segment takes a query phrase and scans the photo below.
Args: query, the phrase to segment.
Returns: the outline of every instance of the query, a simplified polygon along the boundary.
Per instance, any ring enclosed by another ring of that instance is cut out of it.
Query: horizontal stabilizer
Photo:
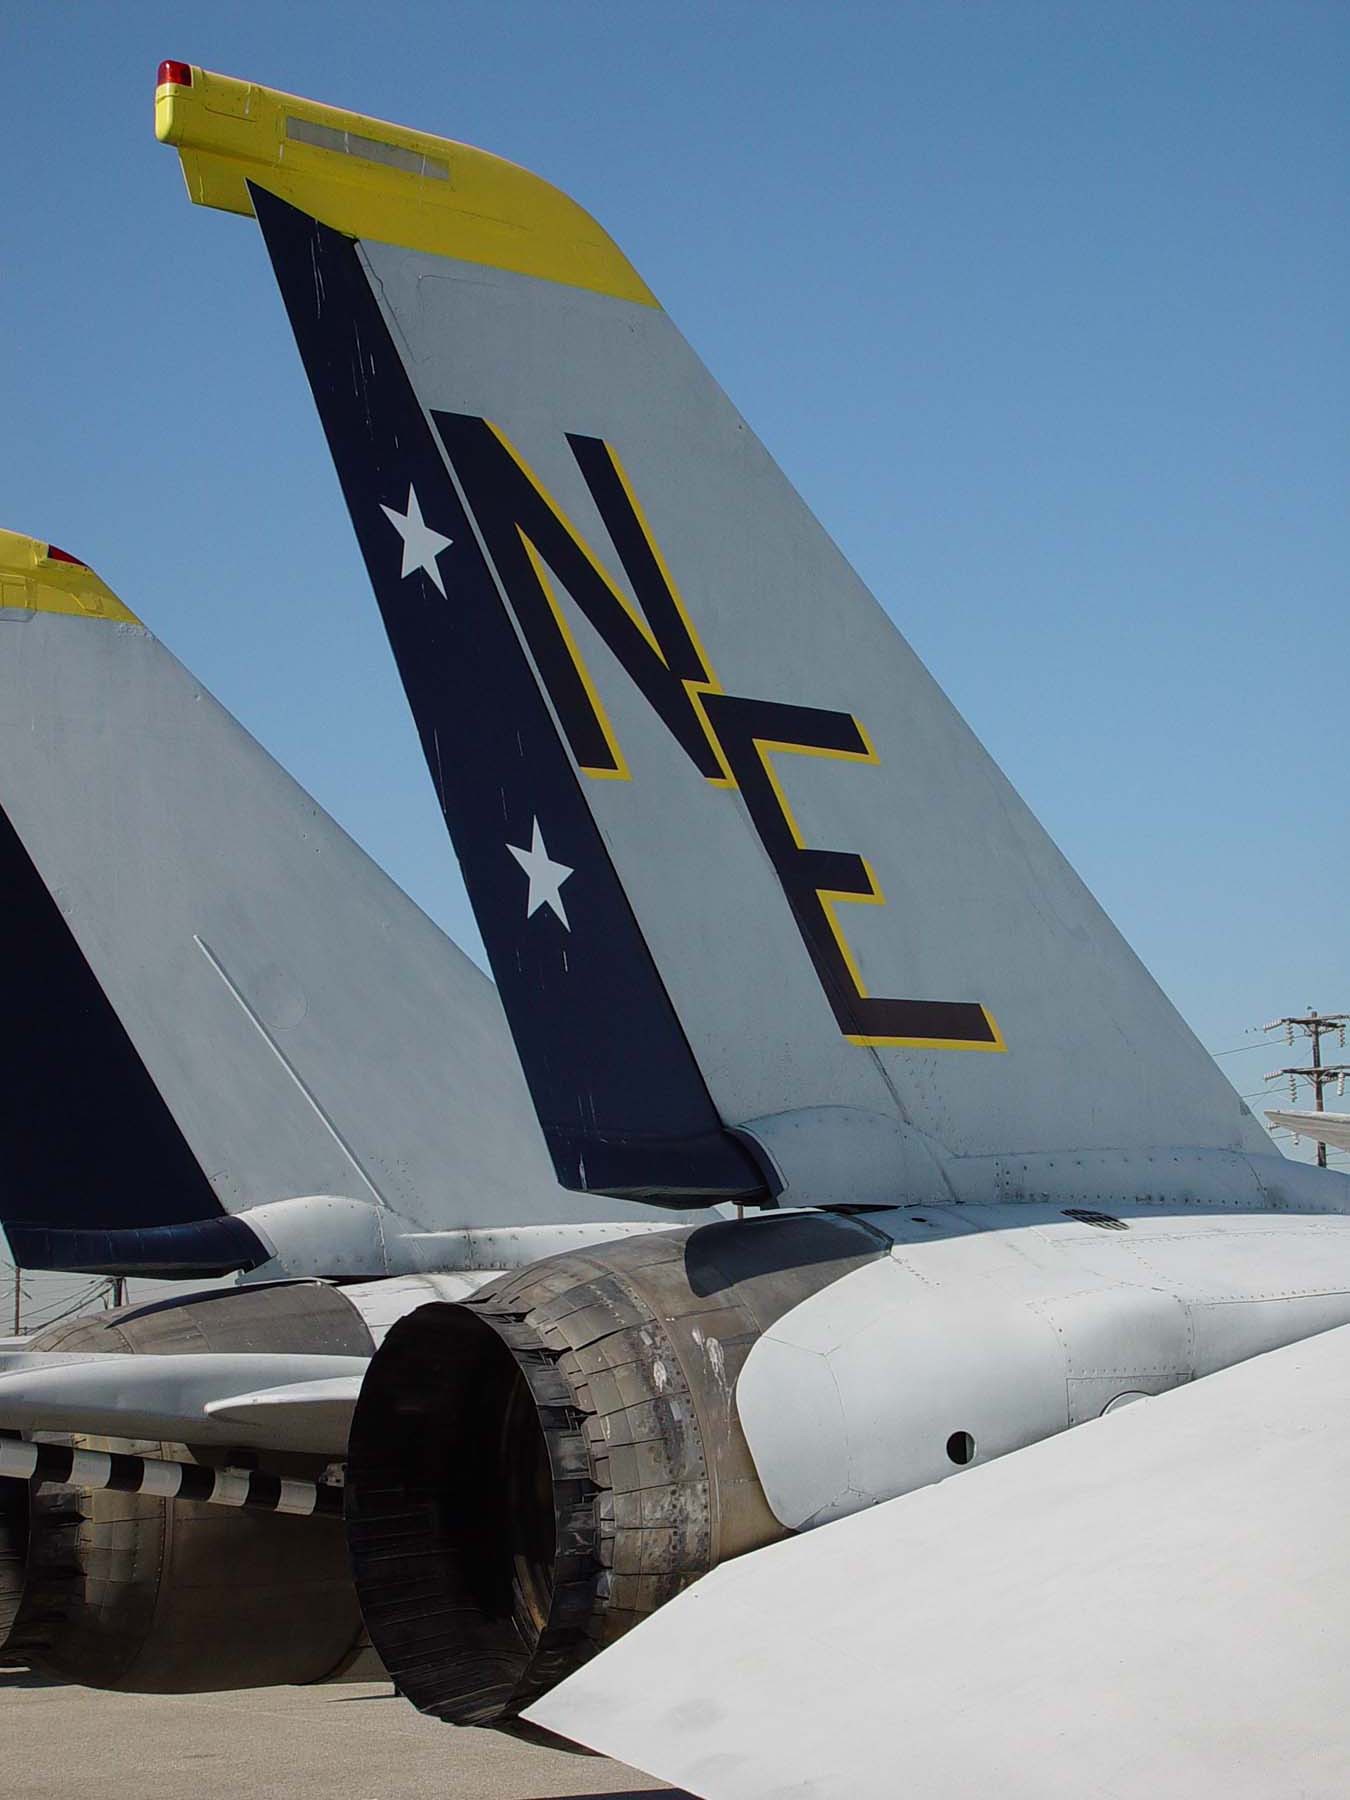
[[[70,1431],[128,1439],[149,1438],[192,1444],[310,1452],[337,1457],[344,1454],[351,1414],[367,1364],[365,1358],[284,1353],[87,1354],[32,1351],[0,1356],[0,1428],[23,1431]]]
[[[14,1262],[23,1269],[159,1278],[211,1278],[262,1267],[272,1254],[243,1219],[224,1214],[185,1223],[112,1230],[6,1223],[5,1234]]]
[[[1282,1128],[1326,1145],[1350,1151],[1350,1115],[1339,1113],[1319,1113],[1314,1111],[1268,1110],[1265,1115],[1273,1127]]]
[[[899,1792],[958,1800],[1082,1800],[1089,1792],[1122,1800],[1187,1800],[1199,1794],[1246,1800],[1292,1795],[1338,1800],[1350,1789],[1346,1667],[1350,1667],[1350,1548],[1343,1507],[1350,1476],[1350,1327],[1343,1327],[1129,1407],[981,1467],[720,1566],[529,1709],[525,1719],[712,1800],[765,1800],[790,1793],[885,1800]]]

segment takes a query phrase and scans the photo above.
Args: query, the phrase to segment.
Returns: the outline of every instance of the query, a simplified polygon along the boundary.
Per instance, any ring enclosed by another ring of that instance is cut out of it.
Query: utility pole
[[[1296,1030],[1311,1041],[1311,1067],[1289,1067],[1269,1072],[1264,1078],[1268,1081],[1282,1077],[1289,1079],[1291,1101],[1297,1104],[1297,1080],[1310,1082],[1314,1092],[1314,1109],[1319,1113],[1324,1111],[1324,1088],[1329,1082],[1336,1081],[1338,1094],[1344,1094],[1346,1074],[1350,1072],[1350,1064],[1323,1064],[1320,1039],[1326,1034],[1337,1033],[1340,1048],[1345,1048],[1346,1027],[1350,1017],[1347,1013],[1324,1015],[1310,1008],[1304,1016],[1288,1016],[1275,1020],[1263,1027],[1267,1032],[1283,1027],[1288,1045],[1294,1046]],[[1327,1167],[1327,1152],[1325,1143],[1317,1140],[1317,1165],[1323,1168]]]

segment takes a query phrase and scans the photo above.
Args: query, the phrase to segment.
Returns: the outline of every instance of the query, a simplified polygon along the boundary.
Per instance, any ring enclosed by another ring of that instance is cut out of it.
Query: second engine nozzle
[[[389,1674],[419,1708],[456,1724],[504,1725],[586,1659],[718,1562],[785,1535],[766,1503],[734,1406],[735,1379],[754,1341],[793,1305],[885,1251],[886,1243],[855,1219],[812,1213],[768,1216],[649,1235],[551,1258],[496,1281],[463,1303],[426,1305],[392,1327],[363,1384],[349,1444],[347,1519],[352,1562],[367,1628]]]
[[[124,1691],[183,1693],[340,1679],[375,1662],[366,1649],[340,1519],[233,1510],[145,1493],[83,1488],[0,1478],[0,1648],[65,1681]],[[334,1286],[299,1282],[183,1295],[87,1316],[50,1328],[33,1340],[36,1350],[153,1354],[208,1351],[370,1353],[372,1338],[359,1313]],[[62,1437],[75,1447],[185,1460],[195,1456],[186,1445],[146,1441]],[[258,1468],[279,1476],[318,1479],[324,1458],[266,1451],[256,1458]],[[194,1459],[209,1465],[240,1461],[225,1450],[198,1448]]]

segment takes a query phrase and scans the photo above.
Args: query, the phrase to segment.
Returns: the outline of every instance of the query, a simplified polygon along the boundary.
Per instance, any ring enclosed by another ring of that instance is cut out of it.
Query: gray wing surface
[[[991,1800],[1187,1800],[1221,1793],[1229,1800],[1330,1799],[1350,1789],[1350,1546],[1343,1515],[1350,1456],[1350,1327],[1341,1328],[1135,1405],[987,1465],[719,1567],[528,1710],[528,1720],[713,1800],[850,1796],[850,1800]]]

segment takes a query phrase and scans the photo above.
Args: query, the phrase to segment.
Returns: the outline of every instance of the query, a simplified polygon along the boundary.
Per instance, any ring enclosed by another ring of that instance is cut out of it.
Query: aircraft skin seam
[[[210,966],[219,977],[269,1049],[357,1175],[370,1191],[380,1209],[388,1208],[388,1201],[339,1130],[336,1124],[311,1091],[212,949],[199,934],[194,933],[193,940]]]

